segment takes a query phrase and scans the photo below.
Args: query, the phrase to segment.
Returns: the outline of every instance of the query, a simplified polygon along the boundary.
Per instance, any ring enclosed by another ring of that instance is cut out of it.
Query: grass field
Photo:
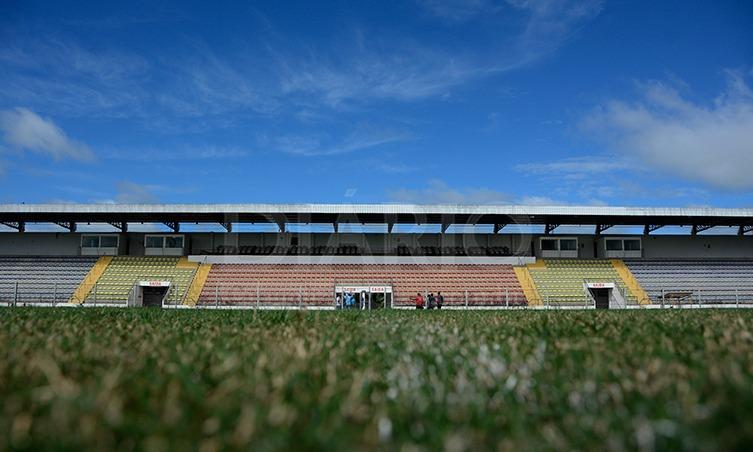
[[[753,311],[688,310],[604,312],[263,312],[130,310],[120,309],[16,309],[0,310],[0,449],[213,450],[253,446],[253,450],[401,448],[405,450],[552,449],[664,449],[739,450],[753,446]]]

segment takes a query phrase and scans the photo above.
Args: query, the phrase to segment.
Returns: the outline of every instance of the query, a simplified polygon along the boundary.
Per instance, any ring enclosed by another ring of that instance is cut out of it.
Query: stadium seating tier
[[[603,259],[546,259],[527,266],[532,279],[541,298],[540,302],[546,304],[589,304],[590,300],[584,288],[585,281],[594,282],[615,283],[625,298],[628,304],[636,304],[638,301],[619,274],[612,261]]]
[[[632,259],[624,261],[654,303],[692,302],[733,304],[738,302],[745,303],[753,302],[753,260],[701,259]]]
[[[97,257],[6,256],[0,258],[0,303],[48,303],[67,302],[82,280],[87,274],[97,260]]]
[[[466,305],[466,289],[468,305],[521,305],[526,303],[522,289],[511,265],[455,265],[402,264],[379,265],[334,264],[330,265],[284,264],[213,264],[199,300],[199,304],[251,304],[258,303],[262,305],[333,305],[335,284],[377,284],[392,285],[395,305],[409,305],[416,293],[442,292],[446,305]]]
[[[163,280],[172,282],[166,298],[169,301],[182,302],[185,294],[191,284],[197,265],[184,265],[185,258],[171,257],[158,257],[154,256],[146,257],[120,256],[114,257],[88,294],[84,302],[102,304],[121,304],[126,303],[133,287],[140,280]]]

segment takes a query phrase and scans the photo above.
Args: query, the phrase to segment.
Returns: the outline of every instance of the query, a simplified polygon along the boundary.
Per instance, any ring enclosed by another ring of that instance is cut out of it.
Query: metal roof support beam
[[[493,227],[493,233],[496,234],[500,232],[502,228],[503,228],[508,224],[494,224]]]
[[[483,217],[480,215],[470,215],[466,224],[475,226],[479,224]]]
[[[0,222],[0,224],[4,225],[11,228],[15,229],[19,232],[25,232],[25,223],[23,222]]]
[[[595,235],[599,236],[603,232],[614,226],[614,225],[611,224],[607,225],[597,224],[595,230]]]
[[[77,228],[77,226],[75,222],[53,222],[57,225],[69,230],[69,232],[75,232]]]
[[[278,225],[279,231],[280,233],[284,233],[287,232],[286,223],[285,218],[281,215],[274,215],[273,218],[274,222]]]
[[[447,230],[451,224],[452,223],[448,223],[444,222],[441,225],[441,232],[442,234],[446,233]]]
[[[390,222],[388,223],[387,224],[387,232],[391,234],[393,230],[395,224],[394,222]]]
[[[163,222],[164,225],[171,229],[174,233],[178,233],[180,230],[180,223],[178,222]]]
[[[339,224],[336,220],[334,223],[333,221],[333,227],[334,233],[338,233],[339,231]]]
[[[123,232],[127,232],[128,230],[128,223],[126,222],[109,222],[107,223]]]
[[[738,230],[738,235],[742,236],[750,232],[753,232],[753,225],[741,225]]]
[[[666,225],[654,225],[647,224],[644,228],[644,235],[648,235],[652,232],[661,228],[665,226]]]
[[[232,222],[220,222],[220,225],[225,229],[227,233],[231,233],[232,231]]]
[[[552,232],[558,227],[561,225],[557,224],[546,224],[545,227],[545,232],[544,230],[545,235],[549,235]]]
[[[711,225],[698,225],[694,224],[692,227],[691,231],[691,235],[695,236],[699,233],[712,228],[715,226]]]

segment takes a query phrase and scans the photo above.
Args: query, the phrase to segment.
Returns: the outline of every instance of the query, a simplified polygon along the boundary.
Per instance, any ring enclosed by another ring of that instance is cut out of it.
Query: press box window
[[[637,239],[628,239],[624,240],[624,249],[627,251],[640,251],[641,249],[641,241]]]
[[[81,236],[81,254],[90,256],[107,255],[118,255],[119,236],[115,234],[100,235],[86,234]]]
[[[573,251],[577,250],[577,241],[574,239],[560,239],[560,250],[565,251]]]
[[[164,241],[164,237],[160,236],[146,236],[145,242],[145,246],[148,248],[163,248]]]
[[[166,236],[165,239],[165,248],[183,248],[183,237],[181,236]]]
[[[557,244],[557,240],[555,239],[552,239],[548,240],[542,240],[541,243],[541,249],[544,251],[554,251],[558,250]]]
[[[100,237],[98,236],[90,236],[84,235],[83,237],[82,235],[81,247],[86,248],[99,248],[100,244]]]
[[[607,251],[623,251],[623,246],[622,241],[623,240],[620,239],[616,240],[606,240],[606,247]]]
[[[104,248],[111,247],[109,248],[114,248],[118,246],[118,237],[116,236],[100,236],[100,247]]]
[[[116,235],[81,235],[81,248],[117,248],[119,243],[119,237]]]

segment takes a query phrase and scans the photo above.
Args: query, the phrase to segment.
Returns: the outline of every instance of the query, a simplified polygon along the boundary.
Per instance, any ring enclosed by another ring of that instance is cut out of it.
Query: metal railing
[[[60,303],[67,302],[70,295],[71,289],[70,284],[46,283],[32,283],[25,281],[19,281],[15,282],[0,282],[0,306],[54,306]]]
[[[664,308],[703,307],[748,307],[753,306],[753,290],[746,290],[741,292],[739,288],[734,288],[731,290],[722,290],[718,288],[709,289],[695,288],[697,289],[677,288],[668,287],[657,290],[652,290],[653,296],[649,295],[650,304],[656,306]]]
[[[334,289],[323,291],[320,287],[300,286],[291,286],[289,290],[258,284],[223,284],[206,287],[196,299],[187,299],[189,285],[184,286],[172,280],[162,302],[163,307],[199,307],[259,309],[333,309],[335,305]],[[0,306],[52,306],[77,305],[87,307],[110,306],[126,306],[135,293],[135,285],[131,287],[125,296],[113,295],[112,286],[93,283],[83,290],[77,290],[69,284],[55,283],[30,283],[26,281],[0,282]],[[585,289],[583,296],[551,296],[541,293],[540,300],[527,300],[522,291],[510,288],[494,291],[470,288],[442,291],[445,309],[517,309],[521,308],[564,309],[570,308],[583,309],[593,308],[596,302]],[[647,303],[627,297],[624,289],[615,282],[614,287],[627,303],[626,308],[648,307],[655,308],[739,307],[753,309],[753,291],[736,289],[724,290],[718,288],[690,290],[670,287],[650,292]],[[414,293],[407,294],[401,290],[398,294],[393,293],[389,307],[404,309],[415,308]],[[426,303],[428,292],[437,292],[427,287],[421,290]],[[86,294],[80,299],[75,298],[75,293]]]

